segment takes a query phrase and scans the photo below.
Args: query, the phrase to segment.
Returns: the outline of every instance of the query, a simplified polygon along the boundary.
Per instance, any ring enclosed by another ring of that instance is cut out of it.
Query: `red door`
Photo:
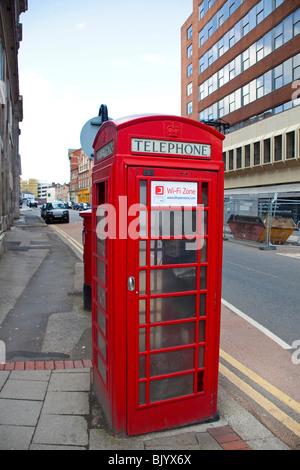
[[[216,306],[219,274],[218,259],[220,253],[219,226],[217,172],[164,169],[149,170],[135,167],[128,169],[128,198],[129,224],[127,261],[128,273],[127,321],[127,431],[129,435],[139,434],[213,418],[216,413],[217,375],[218,371],[219,322]]]

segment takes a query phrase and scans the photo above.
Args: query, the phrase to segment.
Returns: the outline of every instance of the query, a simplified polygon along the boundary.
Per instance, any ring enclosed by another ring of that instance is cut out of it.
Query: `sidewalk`
[[[55,450],[95,450],[118,451],[121,456],[123,451],[142,451],[179,453],[187,455],[193,451],[202,450],[288,450],[290,448],[276,437],[228,393],[220,381],[219,387],[218,410],[221,419],[216,423],[201,424],[134,437],[116,438],[110,433],[103,414],[93,392],[92,381],[92,364],[88,357],[66,359],[48,358],[21,360],[11,360],[0,366],[0,450]],[[31,249],[28,245],[26,230],[18,230],[18,240],[23,237],[25,250],[18,251],[18,263],[10,264],[8,269],[8,252],[0,260],[0,282],[3,288],[4,280],[7,297],[0,295],[0,326],[6,316],[14,306],[17,299],[32,282],[34,274],[45,259],[48,240],[46,234],[42,234],[43,242],[43,250],[33,249],[39,245],[33,243]],[[7,273],[16,280],[20,274],[20,265],[24,283],[14,295],[9,288],[14,279],[7,279]],[[6,243],[15,241],[15,231],[11,231],[6,234]],[[74,254],[74,263],[79,263]],[[31,262],[31,269],[26,268]],[[78,272],[74,272],[74,276],[78,276]],[[111,456],[117,455],[112,451]],[[6,279],[3,275],[5,269]],[[78,277],[74,282],[78,283]]]

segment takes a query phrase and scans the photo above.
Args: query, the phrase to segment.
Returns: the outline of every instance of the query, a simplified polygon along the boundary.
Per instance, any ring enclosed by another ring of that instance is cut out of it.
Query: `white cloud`
[[[75,29],[80,30],[86,29],[87,23],[85,22],[81,23],[76,24]]]

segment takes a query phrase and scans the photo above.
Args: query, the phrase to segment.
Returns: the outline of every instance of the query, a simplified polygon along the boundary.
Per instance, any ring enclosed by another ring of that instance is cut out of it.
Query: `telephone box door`
[[[128,270],[127,313],[127,431],[129,435],[139,434],[207,420],[214,420],[217,416],[216,406],[219,338],[219,314],[216,310],[220,296],[219,290],[221,249],[220,226],[221,220],[218,203],[218,171],[185,170],[157,168],[150,170],[144,168],[128,167],[128,241],[127,266]]]

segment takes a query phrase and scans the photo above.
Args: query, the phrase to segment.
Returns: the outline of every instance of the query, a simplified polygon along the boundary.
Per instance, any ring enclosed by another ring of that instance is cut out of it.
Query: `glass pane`
[[[142,237],[146,237],[147,235],[147,211],[145,210],[141,210],[139,213],[139,236]]]
[[[151,271],[151,275],[150,282],[151,282],[150,291],[151,294],[166,293],[178,292],[191,291],[196,289],[196,267],[187,268],[179,268],[167,269]]]
[[[155,326],[150,328],[150,350],[159,349],[191,344],[195,342],[195,325],[194,321],[189,323],[185,323],[170,325]]]
[[[142,324],[146,323],[146,300],[140,300],[139,303],[139,323]]]
[[[200,315],[201,317],[206,316],[206,294],[200,294]]]
[[[200,270],[200,289],[202,290],[206,289],[206,284],[207,270],[206,266],[202,266]]]
[[[144,328],[140,328],[139,331],[139,352],[144,352],[146,349],[146,329]]]
[[[198,349],[198,366],[199,368],[203,368],[204,366],[204,352],[205,348],[204,346],[200,346]]]
[[[147,181],[140,181],[140,205],[142,205],[146,206],[147,204]]]
[[[193,374],[187,374],[185,375],[158,380],[150,381],[149,394],[149,398],[151,403],[157,401],[165,400],[174,398],[186,395],[193,394],[193,386],[194,378]]]
[[[202,189],[201,204],[205,206],[206,208],[208,205],[208,183],[202,183]]]
[[[201,242],[201,263],[207,262],[207,239],[202,239]]]
[[[96,285],[97,287],[97,300],[99,304],[105,312],[106,305],[105,298],[105,290],[101,285],[97,283]]]
[[[100,257],[105,258],[105,239],[100,239],[98,236],[97,239],[97,252]]]
[[[205,321],[203,320],[199,322],[199,343],[204,342],[205,342]]]
[[[186,370],[194,369],[194,356],[195,352],[194,348],[190,348],[192,349],[187,349],[174,351],[170,351],[156,354],[150,354],[150,376],[162,375],[167,374],[178,372]]]
[[[151,265],[159,265],[178,264],[197,263],[197,250],[188,250],[190,244],[185,240],[151,240]]]
[[[98,259],[97,260],[97,276],[100,281],[104,286],[106,282],[106,278],[105,274],[106,268],[105,264],[102,260]]]
[[[105,385],[106,383],[106,368],[99,354],[97,354],[97,367],[101,377],[104,383]]]
[[[140,271],[139,280],[139,291],[140,295],[145,295],[146,293],[146,271]]]
[[[141,379],[146,377],[146,356],[140,356],[139,359],[139,378]]]
[[[146,402],[145,396],[146,388],[146,382],[145,384],[144,382],[139,384],[139,405],[144,405]]]
[[[197,235],[197,210],[184,209],[186,210],[151,210],[151,237],[159,237],[180,236]]]
[[[142,266],[146,266],[146,250],[147,242],[145,241],[140,241],[139,244],[139,265]]]
[[[181,296],[161,298],[151,299],[150,302],[150,323],[158,322],[171,321],[183,319],[191,318],[195,317],[196,313],[196,295],[188,295],[186,296]]]
[[[100,333],[98,331],[98,338],[97,345],[100,352],[102,356],[104,361],[106,362],[106,343],[104,339]]]
[[[106,335],[106,318],[102,311],[97,306],[97,324],[98,326],[102,332],[105,337]]]

